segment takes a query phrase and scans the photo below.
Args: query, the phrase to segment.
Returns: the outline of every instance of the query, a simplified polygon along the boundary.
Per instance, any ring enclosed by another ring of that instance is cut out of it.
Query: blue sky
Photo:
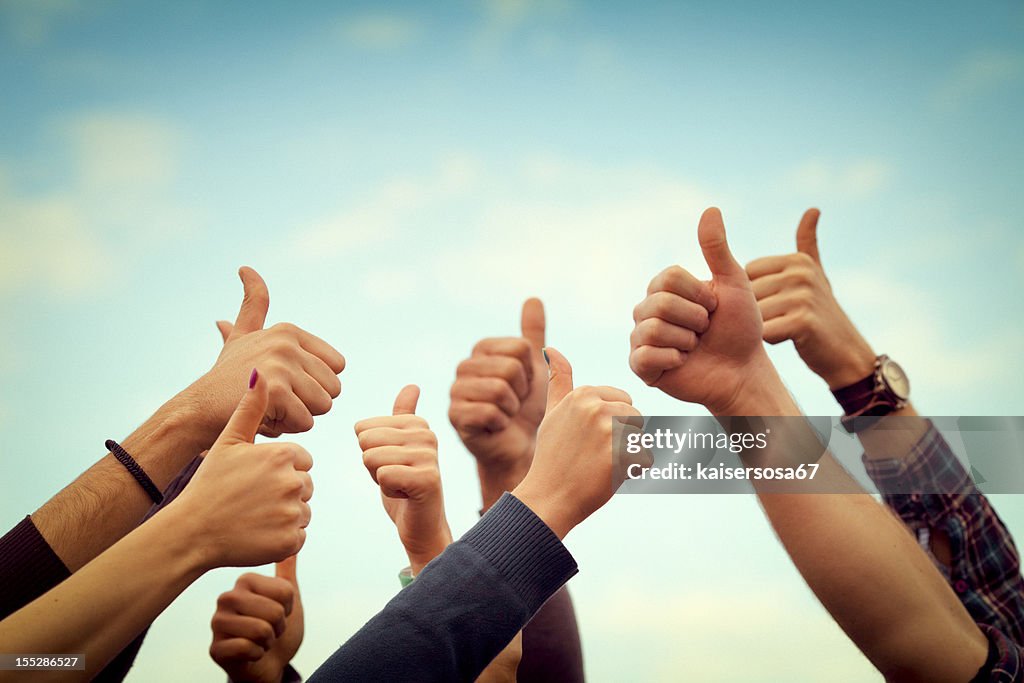
[[[422,411],[439,433],[449,513],[457,531],[472,525],[477,504],[473,468],[446,421],[447,391],[457,363],[481,336],[516,333],[519,302],[536,294],[548,305],[549,340],[573,361],[580,382],[622,385],[646,414],[700,413],[646,388],[626,367],[631,310],[653,274],[673,262],[704,273],[694,231],[706,205],[721,205],[735,250],[742,260],[793,250],[795,225],[805,207],[821,207],[821,253],[837,293],[875,348],[900,360],[911,375],[918,409],[935,415],[1022,414],[1024,199],[1020,190],[1024,93],[1024,7],[1018,2],[856,3],[607,3],[505,1],[390,4],[143,3],[0,1],[0,363],[0,428],[5,436],[0,522],[12,525],[101,454],[103,439],[121,437],[212,363],[220,341],[212,321],[233,316],[239,300],[238,265],[254,265],[270,283],[272,321],[291,320],[332,341],[348,358],[342,399],[301,441],[317,457],[315,518],[299,570],[312,604],[299,669],[308,672],[392,595],[403,553],[360,462],[351,424],[385,410],[403,383],[423,385]],[[573,581],[589,674],[595,680],[690,678],[710,681],[879,679],[809,595],[749,497],[623,496],[568,538],[583,572]],[[137,664],[137,680],[218,676],[206,653],[213,600],[239,572],[225,569],[199,581],[158,622]],[[772,352],[804,410],[827,415],[837,407],[788,346]],[[1024,505],[1006,495],[997,504],[1013,531],[1024,532]]]

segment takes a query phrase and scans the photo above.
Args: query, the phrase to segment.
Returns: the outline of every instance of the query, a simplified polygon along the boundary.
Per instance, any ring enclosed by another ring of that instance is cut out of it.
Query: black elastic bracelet
[[[153,501],[154,503],[159,504],[163,502],[163,495],[143,469],[119,444],[112,440],[105,440],[105,446],[136,480]]]

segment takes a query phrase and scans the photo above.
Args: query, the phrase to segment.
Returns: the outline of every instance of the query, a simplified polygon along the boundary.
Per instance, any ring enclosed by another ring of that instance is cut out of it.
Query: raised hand
[[[363,455],[364,463],[372,478],[380,487],[384,507],[397,528],[401,542],[406,550],[414,576],[453,541],[445,513],[437,450],[437,439],[424,418],[415,415],[419,394],[418,386],[410,385],[403,388],[395,400],[392,415],[361,420],[354,427]]]
[[[205,569],[223,566],[253,566],[281,560],[298,552],[304,543],[311,512],[308,502],[313,494],[313,483],[309,473],[313,463],[311,455],[295,443],[273,443],[254,445],[253,441],[262,422],[268,406],[270,383],[256,370],[252,370],[249,386],[223,431],[205,457],[188,486],[161,514],[173,513],[193,527],[194,542],[203,545]]]
[[[816,209],[809,209],[802,217],[796,235],[797,253],[759,258],[748,264],[746,269],[764,321],[763,335],[766,342],[773,344],[792,339],[799,354],[809,368],[824,379],[832,390],[849,385],[871,374],[874,368],[875,354],[839,305],[821,264],[817,241],[817,224],[821,213]]]
[[[276,564],[276,574],[274,578],[250,572],[239,577],[233,589],[223,594],[218,598],[216,611],[211,622],[213,640],[210,649],[211,658],[225,671],[231,681],[251,683],[280,683],[285,668],[290,663],[302,642],[304,633],[304,616],[296,575],[296,556],[292,556]]]
[[[573,389],[572,368],[564,356],[549,346],[546,350],[550,366],[545,417],[538,431],[536,449],[531,469],[512,493],[529,507],[561,538],[609,500],[620,482],[613,477],[612,428],[613,417],[640,417],[627,392],[608,386],[585,386]]]
[[[199,405],[207,427],[215,433],[222,429],[239,398],[242,379],[252,367],[260,367],[267,377],[269,402],[260,433],[269,437],[306,431],[313,427],[313,416],[327,413],[342,389],[337,375],[345,368],[344,356],[321,339],[289,323],[280,323],[264,330],[269,304],[269,293],[265,283],[255,270],[244,266],[239,272],[244,288],[244,296],[235,324],[220,320],[217,325],[225,344],[213,368],[185,391]]]
[[[452,386],[449,418],[463,442],[483,468],[516,470],[520,478],[529,469],[538,427],[544,415],[547,374],[541,351],[545,343],[545,312],[540,300],[531,297],[523,304],[521,319],[521,337],[487,338],[476,344],[471,355],[458,366],[456,380]]]
[[[748,383],[758,381],[752,369],[770,366],[762,344],[762,321],[747,274],[731,254],[721,214],[717,208],[708,208],[700,218],[698,238],[703,255],[712,275],[710,282],[701,281],[679,266],[672,266],[655,277],[649,285],[647,297],[634,308],[635,327],[631,337],[630,367],[643,381],[681,400],[703,404],[716,414],[735,414],[735,404]]]

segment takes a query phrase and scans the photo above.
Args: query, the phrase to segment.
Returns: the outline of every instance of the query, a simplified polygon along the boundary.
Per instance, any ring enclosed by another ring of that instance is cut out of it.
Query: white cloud
[[[621,321],[623,311],[629,311],[656,270],[684,259],[690,265],[702,265],[696,246],[695,227],[700,212],[711,202],[701,186],[662,168],[642,166],[605,166],[576,162],[548,154],[535,154],[505,163],[482,164],[464,156],[445,161],[429,175],[394,179],[353,205],[288,235],[287,250],[296,261],[333,263],[360,250],[381,249],[400,242],[406,256],[385,266],[377,259],[362,276],[364,290],[380,299],[395,296],[396,282],[429,284],[440,289],[458,303],[472,307],[515,306],[528,292],[563,297],[587,322]]]
[[[949,108],[954,108],[994,91],[1004,85],[1020,81],[1024,76],[1024,54],[1017,52],[1005,52],[986,50],[968,56],[955,66],[936,91],[936,97],[940,105]]]
[[[861,199],[872,195],[882,189],[895,176],[895,171],[891,164],[881,159],[867,158],[844,164],[827,162],[820,160],[811,160],[794,168],[784,176],[784,186],[788,191],[823,197],[852,198]]]
[[[24,45],[36,46],[45,42],[59,23],[81,12],[87,6],[79,0],[4,0],[0,5],[0,27],[6,28],[6,33],[17,42]]]
[[[70,194],[58,193],[40,197],[25,197],[15,194],[7,183],[0,182],[0,221],[4,234],[4,247],[0,251],[0,295],[15,291],[24,285],[36,284],[55,292],[70,295],[91,288],[96,280],[96,263],[101,262],[102,252],[95,238],[85,226],[75,198]]]
[[[388,182],[356,203],[301,227],[288,238],[288,253],[299,261],[328,260],[345,255],[352,250],[371,244],[379,244],[395,238],[403,226],[413,219],[424,209],[454,198],[464,196],[474,188],[479,180],[480,169],[476,160],[471,157],[455,155],[442,160],[433,173],[424,177],[402,177]]]
[[[988,330],[960,329],[960,317],[936,294],[885,274],[884,270],[842,268],[830,274],[833,286],[841,294],[842,303],[879,352],[889,353],[905,366],[918,388],[923,388],[919,409],[930,414],[972,414],[968,397],[982,387],[991,394],[1002,387],[1013,396],[1016,379],[1020,374],[1019,350],[1024,344],[1024,332],[1016,321],[1006,321]],[[943,409],[936,413],[935,406]]]
[[[696,249],[695,224],[700,213],[708,204],[708,194],[698,184],[661,169],[650,167],[609,167],[572,163],[552,156],[527,158],[512,177],[500,181],[510,195],[485,206],[472,237],[437,254],[432,277],[456,300],[484,306],[495,302],[512,304],[528,292],[545,293],[569,299],[582,318],[597,323],[620,319],[623,311],[630,311],[645,282],[654,274],[653,269],[677,262]]]
[[[338,34],[348,44],[362,49],[387,51],[405,47],[415,42],[425,30],[419,21],[413,17],[394,14],[368,14],[343,19],[338,26]]]
[[[69,118],[55,125],[50,131],[67,151],[66,163],[61,157],[54,161],[53,176],[69,178],[45,190],[23,191],[18,187],[14,173],[0,168],[0,223],[3,227],[4,248],[0,253],[0,295],[8,295],[25,287],[73,298],[95,290],[104,280],[97,276],[96,264],[108,259],[113,248],[123,257],[134,249],[151,248],[171,236],[180,235],[193,220],[193,214],[169,200],[167,193],[177,174],[177,151],[181,138],[169,124],[151,118],[114,113],[90,113]]]
[[[481,13],[481,24],[470,40],[470,46],[477,56],[489,56],[513,42],[517,45],[526,45],[532,49],[551,50],[559,41],[549,29],[552,22],[564,17],[572,10],[572,4],[564,0],[487,0],[477,5]]]
[[[79,181],[86,191],[126,191],[138,192],[165,186],[174,178],[178,165],[178,150],[181,144],[181,135],[170,124],[150,117],[131,114],[101,112],[78,116],[62,125],[65,137],[72,150]]]

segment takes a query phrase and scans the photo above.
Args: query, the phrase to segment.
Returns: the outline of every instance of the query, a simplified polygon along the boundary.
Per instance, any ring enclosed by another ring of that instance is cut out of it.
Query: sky
[[[1022,415],[1024,242],[1020,112],[1024,109],[1024,6],[1020,2],[642,3],[508,0],[456,3],[154,3],[0,0],[0,434],[0,525],[12,526],[104,453],[103,439],[122,437],[211,365],[221,343],[213,321],[234,316],[241,297],[236,268],[253,265],[270,284],[270,322],[291,321],[332,342],[347,357],[342,396],[311,432],[296,437],[316,458],[314,518],[298,567],[307,605],[306,638],[295,665],[307,674],[395,594],[404,553],[359,457],[353,422],[388,411],[396,391],[411,381],[422,386],[421,411],[438,434],[449,518],[456,534],[473,525],[479,500],[473,464],[446,419],[448,391],[456,366],[481,337],[516,334],[521,300],[536,295],[547,304],[549,342],[572,360],[578,383],[620,385],[646,415],[703,414],[643,385],[627,368],[631,312],[653,274],[674,263],[706,275],[696,240],[696,221],[705,206],[720,205],[738,259],[793,251],[796,225],[805,208],[819,206],[821,255],[835,292],[871,344],[907,368],[917,409],[931,415]],[[873,681],[881,679],[813,598],[781,549],[752,496],[618,496],[566,539],[582,570],[570,585],[580,622],[587,673],[592,680]],[[153,626],[130,680],[222,680],[206,653],[215,599],[242,571],[223,568],[196,582]],[[770,349],[786,382],[808,415],[838,412],[832,397],[787,344]],[[1024,503],[1009,495],[993,498],[1010,531],[1024,532]]]

